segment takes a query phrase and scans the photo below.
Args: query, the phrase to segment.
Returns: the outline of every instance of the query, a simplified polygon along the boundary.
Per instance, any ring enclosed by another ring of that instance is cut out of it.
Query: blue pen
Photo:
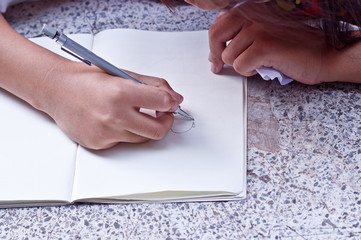
[[[110,63],[103,59],[84,47],[69,38],[64,34],[49,26],[45,24],[44,25],[41,31],[43,34],[52,39],[55,39],[57,43],[61,44],[61,49],[66,52],[80,60],[89,65],[93,64],[101,69],[107,73],[111,75],[120,77],[125,79],[129,79],[141,84],[145,84]],[[190,120],[194,120],[194,118],[184,111],[183,111],[180,106],[177,110],[172,113],[178,114]]]

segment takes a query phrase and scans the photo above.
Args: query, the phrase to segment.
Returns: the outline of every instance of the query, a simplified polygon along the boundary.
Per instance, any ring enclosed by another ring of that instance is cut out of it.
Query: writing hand
[[[150,77],[129,73],[147,85],[141,84],[109,75],[95,67],[90,67],[83,64],[65,60],[49,73],[50,78],[45,79],[44,83],[47,101],[45,110],[56,122],[63,131],[73,140],[86,147],[94,149],[101,149],[108,148],[120,142],[140,143],[152,139],[162,139],[167,133],[173,124],[174,118],[171,112],[178,108],[179,104],[183,100],[182,96],[172,90],[166,81],[160,78]],[[156,117],[140,112],[140,108],[150,109],[165,113]]]

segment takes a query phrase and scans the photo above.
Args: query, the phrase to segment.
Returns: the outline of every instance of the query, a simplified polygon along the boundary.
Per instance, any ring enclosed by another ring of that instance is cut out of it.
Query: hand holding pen
[[[53,104],[53,111],[49,114],[69,137],[83,146],[93,149],[101,149],[108,148],[120,142],[128,142],[135,143],[142,142],[152,139],[161,139],[166,135],[172,126],[174,119],[173,114],[178,108],[184,97],[173,91],[165,80],[153,77],[149,77],[131,73],[139,82],[132,80],[126,80],[119,77],[110,75],[99,68],[61,58],[61,62],[50,72],[44,82],[55,85],[47,93],[57,102]],[[140,112],[141,108],[154,110],[158,113],[156,117]]]
[[[153,139],[159,139],[164,137],[173,125],[174,119],[172,111],[176,110],[183,99],[181,95],[172,90],[164,79],[131,74],[146,84],[141,84],[110,75],[97,67],[90,67],[83,63],[75,62],[62,57],[26,39],[11,28],[0,13],[0,35],[5,37],[0,39],[0,87],[26,102],[34,108],[50,116],[67,136],[78,144],[91,149],[105,149],[122,142],[138,143]],[[157,117],[150,116],[139,111],[140,108],[147,108],[163,113]],[[39,114],[40,119],[45,117]]]
[[[117,76],[126,79],[128,79],[140,84],[147,84],[139,80],[108,62],[82,46],[55,29],[47,25],[44,25],[41,32],[45,35],[52,39],[55,39],[57,43],[61,45],[62,50],[77,58],[86,64],[90,66],[93,64],[112,76]],[[173,111],[174,114],[178,114],[190,120],[194,120],[193,117],[188,114],[179,107]]]
[[[82,146],[92,149],[105,149],[122,142],[138,143],[153,139],[161,139],[166,135],[172,126],[174,119],[172,111],[176,110],[183,99],[181,95],[172,90],[165,80],[157,78],[138,75],[132,75],[147,84],[141,84],[110,75],[97,67],[90,67],[83,63],[71,61],[56,54],[26,39],[13,30],[0,15],[0,32],[2,36],[8,36],[0,41],[1,52],[0,57],[0,62],[3,67],[0,71],[0,87],[22,99],[35,108],[49,115],[69,138]],[[138,111],[141,108],[152,109],[158,112],[164,112],[156,118]]]

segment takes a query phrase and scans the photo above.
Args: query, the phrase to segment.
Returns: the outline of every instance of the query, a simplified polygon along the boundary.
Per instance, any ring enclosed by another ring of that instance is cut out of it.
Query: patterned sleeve
[[[279,7],[286,11],[291,11],[296,13],[297,14],[308,14],[314,16],[321,16],[320,6],[319,5],[317,0],[274,0]]]
[[[280,8],[286,11],[290,11],[296,14],[303,14],[317,18],[322,16],[322,7],[318,1],[319,0],[273,0]],[[350,14],[341,6],[337,9],[335,9],[334,16],[342,21],[354,24],[357,22],[361,22],[361,6],[357,4],[352,6],[354,13]],[[356,17],[355,15],[356,12]]]

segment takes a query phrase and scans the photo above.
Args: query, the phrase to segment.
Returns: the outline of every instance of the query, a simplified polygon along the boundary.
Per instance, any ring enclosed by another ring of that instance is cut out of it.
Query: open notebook
[[[207,60],[208,50],[207,31],[189,32],[155,32],[121,29],[102,31],[96,35],[67,35],[71,38],[117,66],[139,73],[165,78],[173,88],[184,96],[183,109],[195,117],[195,124],[193,128],[181,119],[176,119],[173,131],[169,132],[165,138],[159,141],[152,141],[142,144],[119,144],[111,149],[99,151],[90,151],[76,144],[65,135],[48,116],[34,109],[19,99],[0,89],[0,207],[51,205],[69,204],[75,202],[119,203],[124,202],[159,202],[232,200],[245,198],[246,191],[246,79],[229,69],[221,75],[212,74]],[[59,45],[47,37],[31,39],[32,41],[64,56],[70,57],[61,51]]]

